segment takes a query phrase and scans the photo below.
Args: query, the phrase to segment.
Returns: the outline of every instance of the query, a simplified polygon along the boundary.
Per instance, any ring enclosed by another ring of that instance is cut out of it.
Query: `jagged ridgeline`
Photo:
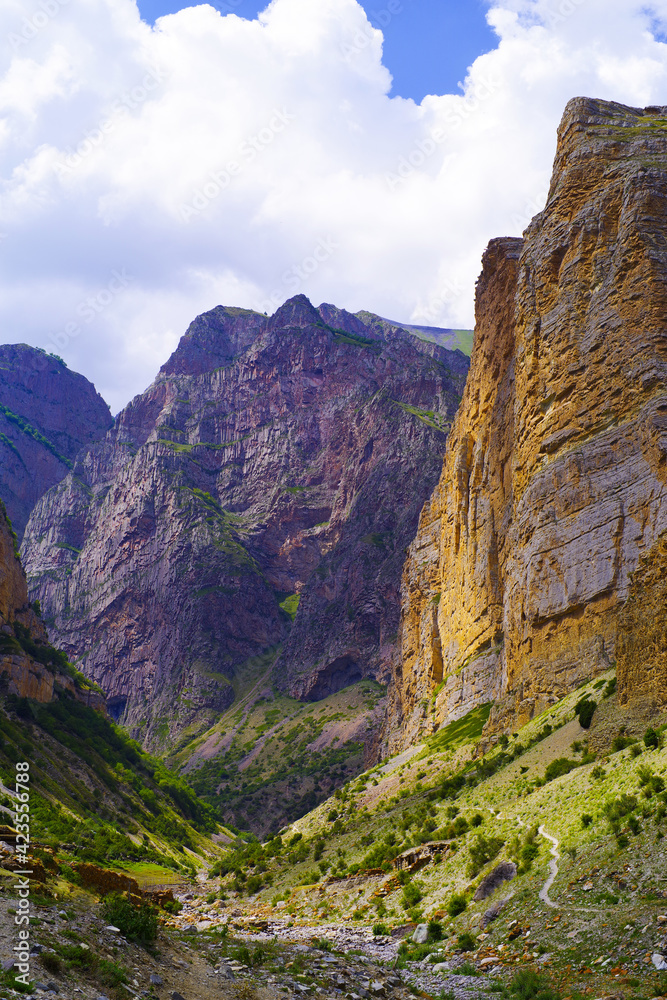
[[[237,734],[229,763],[240,768],[265,721],[238,733],[248,698],[289,699],[277,706],[279,718],[294,714],[296,702],[333,698],[350,685],[370,684],[352,712],[346,702],[330,713],[352,717],[352,734],[337,730],[329,739],[347,743],[357,771],[371,750],[381,723],[374,684],[387,685],[399,620],[401,572],[407,546],[414,536],[421,507],[437,482],[446,436],[463,391],[470,360],[460,349],[450,350],[435,340],[456,343],[456,333],[432,330],[410,331],[366,313],[362,318],[325,305],[316,310],[304,296],[296,296],[270,317],[245,310],[220,307],[196,319],[149,389],[122,410],[104,440],[80,452],[70,473],[36,504],[22,546],[33,599],[38,599],[55,644],[78,662],[82,671],[105,690],[110,712],[146,747],[167,752],[203,735],[236,702],[232,715],[195,749],[197,760],[220,759],[209,775],[214,788],[223,780],[223,758]],[[347,777],[347,766],[320,727],[303,726],[297,744],[319,742],[328,769]],[[316,778],[299,784],[297,799],[315,790]]]
[[[219,829],[211,807],[200,801],[186,783],[149,755],[108,719],[101,690],[71,665],[63,653],[51,646],[36,608],[28,603],[26,579],[16,552],[16,538],[4,510],[0,507],[0,822],[5,828],[2,840],[12,840],[16,762],[28,762],[30,771],[30,811],[32,856],[38,875],[43,865],[76,882],[76,862],[123,863],[155,862],[189,876],[202,858],[217,854],[209,834]],[[12,854],[2,848],[0,868],[13,867]]]
[[[104,436],[113,423],[108,406],[86,378],[69,370],[62,359],[23,344],[0,345],[0,493],[19,539],[23,534],[31,510],[43,494],[67,475],[79,450]]]

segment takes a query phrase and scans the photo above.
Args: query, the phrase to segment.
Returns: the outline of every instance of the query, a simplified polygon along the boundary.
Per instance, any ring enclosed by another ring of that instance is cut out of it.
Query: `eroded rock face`
[[[619,698],[622,705],[638,698],[661,706],[667,703],[667,631],[665,627],[665,615],[667,608],[667,534],[663,534],[649,551],[642,555],[638,566],[631,578],[629,596],[620,614],[617,644],[617,667]]]
[[[54,696],[55,673],[25,653],[15,639],[15,623],[24,627],[37,642],[46,643],[47,638],[44,626],[29,604],[26,578],[15,550],[16,538],[4,510],[0,505],[0,690],[21,697],[28,697],[40,702],[50,702]]]
[[[423,512],[417,538],[410,551],[403,579],[402,659],[395,672],[386,742],[393,750],[484,702],[497,702],[489,724],[492,729],[528,720],[585,678],[605,669],[615,660],[620,614],[629,593],[630,576],[667,526],[666,477],[667,433],[667,108],[639,109],[578,98],[569,104],[559,131],[558,149],[547,208],[533,220],[522,241],[495,240],[487,251],[477,293],[477,324],[469,382],[448,443],[441,481]]]
[[[162,745],[189,722],[204,726],[233,701],[233,677],[254,657],[267,655],[283,644],[275,675],[282,689],[300,698],[319,698],[363,676],[387,681],[399,620],[401,567],[423,503],[437,481],[446,435],[465,383],[469,359],[386,324],[365,322],[330,305],[316,309],[300,295],[270,318],[243,310],[219,308],[196,319],[152,386],[121,413],[104,441],[80,455],[71,474],[36,505],[22,546],[34,597],[38,596],[60,648],[83,657],[84,671],[103,686],[113,712],[149,743]],[[301,596],[294,625],[279,605],[290,595]]]
[[[113,423],[108,406],[87,379],[71,371],[59,360],[43,352],[22,344],[0,346],[0,497],[4,502],[17,534],[21,539],[31,510],[43,494],[67,475],[77,452],[103,436]]]

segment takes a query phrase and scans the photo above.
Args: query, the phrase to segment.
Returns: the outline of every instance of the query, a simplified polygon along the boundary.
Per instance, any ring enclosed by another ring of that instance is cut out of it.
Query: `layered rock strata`
[[[620,614],[617,647],[617,667],[619,699],[623,705],[640,698],[654,705],[667,705],[667,630],[665,623],[667,608],[667,534],[662,534],[649,551],[643,554],[636,570],[632,575],[629,596]]]
[[[300,295],[271,316],[220,307],[196,319],[152,386],[120,414],[105,440],[80,455],[71,474],[36,505],[22,546],[34,597],[39,597],[59,647],[82,658],[85,672],[101,684],[115,713],[150,745],[165,745],[184,726],[203,727],[233,701],[236,678],[258,668],[256,656],[279,655],[274,676],[283,690],[298,698],[320,698],[364,676],[387,682],[399,618],[401,572],[405,549],[414,536],[420,508],[437,482],[446,435],[463,390],[469,359],[371,317],[367,322],[328,305],[316,309]]]
[[[657,601],[664,543],[655,544],[667,527],[667,168],[667,108],[637,108],[578,98],[569,103],[559,130],[557,155],[547,204],[520,240],[495,240],[487,251],[477,291],[477,321],[469,381],[448,444],[440,483],[426,506],[404,571],[400,654],[392,686],[385,745],[394,750],[485,702],[496,702],[489,725],[492,730],[524,722],[553,703],[583,679],[609,668],[621,647],[628,657],[631,576],[645,557],[634,584],[639,595],[650,591]],[[622,699],[649,682],[658,697],[664,697],[664,665],[640,669],[637,653],[618,676]]]
[[[60,359],[23,344],[0,345],[0,497],[4,502],[17,534],[21,539],[31,510],[44,493],[67,476],[78,450],[102,438],[113,423],[109,408],[90,382],[81,375],[70,371]]]
[[[36,648],[42,660],[48,661],[48,637],[43,624],[28,600],[27,581],[16,550],[16,536],[6,515],[4,506],[0,504],[0,692],[45,703],[52,701],[58,686],[78,697],[79,693],[72,677],[62,673],[55,664],[50,666],[31,655],[25,648]],[[101,707],[101,699],[95,698],[95,707]]]

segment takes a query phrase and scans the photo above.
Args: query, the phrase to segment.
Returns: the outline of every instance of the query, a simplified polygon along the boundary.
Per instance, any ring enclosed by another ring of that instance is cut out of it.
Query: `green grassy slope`
[[[570,997],[591,987],[595,992],[622,981],[626,996],[655,995],[667,982],[651,960],[667,929],[657,918],[667,914],[667,856],[662,835],[667,827],[667,751],[663,744],[667,718],[617,707],[612,673],[589,683],[507,739],[479,741],[486,713],[482,708],[409,751],[368,771],[291,827],[282,837],[230,852],[220,867],[223,892],[238,896],[251,913],[288,914],[294,921],[331,921],[374,926],[383,932],[407,922],[433,921],[440,926],[444,940],[402,950],[401,963],[433,954],[438,960],[465,955],[479,968],[486,958],[503,967],[538,965]],[[519,875],[479,903],[472,898],[482,879],[502,861],[514,861]],[[399,853],[432,841],[442,842],[428,862],[414,873],[396,873],[392,861]],[[557,872],[547,900],[540,898],[549,874],[554,841],[557,845]],[[483,929],[484,915],[494,904],[507,900],[499,915]],[[584,728],[586,701],[597,703],[589,730]]]
[[[207,858],[214,858],[218,852],[209,835],[219,827],[210,807],[198,799],[186,782],[149,755],[109,720],[62,691],[58,700],[46,705],[10,696],[0,697],[0,823],[12,824],[13,799],[10,793],[15,787],[16,761],[30,763],[31,838],[58,850],[59,857],[127,867],[139,863],[155,863],[188,877]]]
[[[279,830],[283,825],[303,815],[331,795],[335,789],[363,770],[365,750],[379,724],[384,698],[383,688],[368,679],[320,702],[303,704],[281,695],[271,683],[272,657],[251,660],[234,680],[236,698],[230,709],[206,732],[181,745],[169,759],[171,766],[180,770],[199,795],[214,807],[221,820],[238,828],[262,835]]]

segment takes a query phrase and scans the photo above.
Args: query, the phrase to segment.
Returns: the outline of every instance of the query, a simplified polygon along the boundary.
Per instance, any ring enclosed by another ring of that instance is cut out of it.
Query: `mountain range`
[[[547,204],[521,237],[492,239],[483,257],[471,359],[462,332],[417,328],[295,296],[270,316],[222,305],[196,318],[149,388],[113,419],[92,385],[53,356],[20,344],[0,349],[0,813],[15,823],[15,765],[30,758],[36,841],[31,862],[46,892],[86,911],[113,886],[127,889],[124,933],[136,927],[140,872],[189,888],[178,902],[162,894],[165,949],[190,940],[168,974],[220,949],[241,959],[228,969],[258,984],[256,969],[269,962],[288,990],[347,990],[347,996],[484,991],[519,1000],[573,997],[665,996],[664,829],[667,801],[667,640],[667,107],[639,108],[577,97],[565,109]],[[75,964],[133,992],[105,937],[81,947],[59,928],[46,931],[53,958],[39,961],[70,986]],[[329,980],[312,943],[324,954],[335,946],[386,958],[405,978],[360,979],[360,967]],[[0,891],[16,865],[16,829],[0,827]],[[277,957],[277,938],[302,933],[311,941],[286,963]],[[210,996],[207,977],[227,975],[222,966],[188,980],[192,996]],[[268,931],[257,951],[227,938]]]

